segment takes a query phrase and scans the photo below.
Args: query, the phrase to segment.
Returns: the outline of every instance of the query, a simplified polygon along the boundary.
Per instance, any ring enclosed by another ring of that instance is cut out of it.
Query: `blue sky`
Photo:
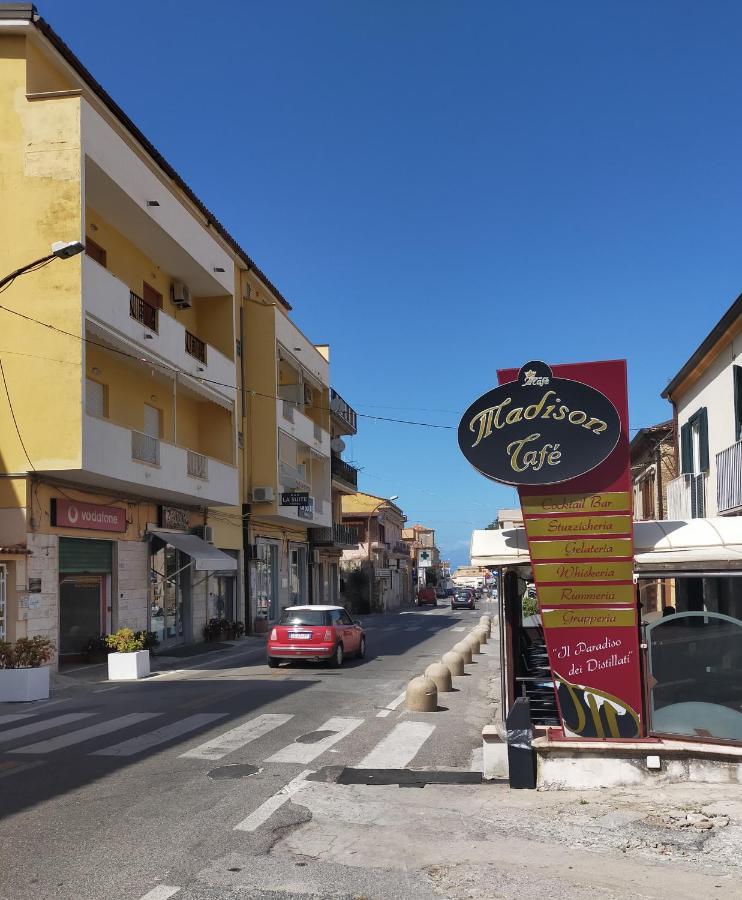
[[[740,195],[742,81],[738,63],[742,41],[742,4],[735,2],[516,3],[361,0],[333,2],[218,3],[67,0],[39,3],[39,10],[292,302],[295,322],[317,343],[330,342],[333,385],[361,413],[455,426],[468,403],[496,383],[496,369],[539,357],[553,363],[617,357],[628,358],[632,428],[669,418],[670,409],[658,394],[742,288]],[[459,455],[455,431],[363,420],[345,455],[362,468],[360,486],[376,494],[396,494],[409,519],[436,527],[441,550],[456,563],[465,562],[471,528],[485,526],[499,507],[517,505],[513,490],[484,481]]]

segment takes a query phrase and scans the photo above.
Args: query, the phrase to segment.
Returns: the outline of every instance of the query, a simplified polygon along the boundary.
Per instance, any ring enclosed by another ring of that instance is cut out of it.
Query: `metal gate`
[[[7,631],[6,622],[7,616],[6,567],[5,565],[0,565],[0,641],[6,640]]]

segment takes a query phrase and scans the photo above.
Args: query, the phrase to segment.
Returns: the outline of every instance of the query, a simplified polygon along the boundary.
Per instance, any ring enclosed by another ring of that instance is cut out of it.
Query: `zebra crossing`
[[[361,732],[378,718],[390,715],[401,705],[404,693],[397,697],[372,718],[331,716],[308,733],[296,734],[291,741],[286,729],[295,719],[295,713],[266,713],[253,716],[223,731],[213,732],[229,714],[224,712],[196,713],[168,722],[164,712],[133,712],[104,719],[101,713],[84,711],[44,716],[43,712],[0,715],[0,760],[18,760],[17,764],[12,762],[0,763],[0,774],[4,777],[23,771],[35,760],[34,765],[44,764],[42,757],[54,758],[55,754],[66,751],[92,757],[134,759],[159,748],[164,752],[170,751],[180,760],[215,762],[243,750],[251,744],[258,744],[255,755],[264,764],[292,764],[304,766],[315,763],[326,753],[357,732],[361,735],[360,744],[369,739]],[[403,722],[380,737],[375,747],[363,755],[360,767],[381,768],[399,768],[409,764],[434,732],[436,725],[427,723]],[[208,739],[184,749],[180,740],[199,732],[209,732]],[[105,744],[105,739],[124,731],[130,732],[123,740]],[[273,731],[280,737],[261,753],[260,742],[273,737]]]

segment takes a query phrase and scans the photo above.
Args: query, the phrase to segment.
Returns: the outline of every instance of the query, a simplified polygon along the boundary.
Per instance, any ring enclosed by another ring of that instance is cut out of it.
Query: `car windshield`
[[[328,611],[308,609],[301,609],[297,610],[283,610],[279,625],[291,625],[320,626],[329,625],[329,616]]]

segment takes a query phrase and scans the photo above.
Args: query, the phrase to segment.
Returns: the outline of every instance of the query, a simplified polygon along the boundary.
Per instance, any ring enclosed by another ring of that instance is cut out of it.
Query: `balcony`
[[[315,546],[321,546],[341,548],[352,548],[358,545],[359,534],[357,527],[340,524],[334,524],[330,527],[312,528],[308,530],[308,535],[310,543]]]
[[[706,514],[706,476],[703,472],[699,474],[685,474],[667,483],[667,517],[671,520],[684,520],[694,518],[703,518]]]
[[[280,460],[279,465],[279,481],[283,488],[288,491],[296,490],[309,492],[312,488],[307,478],[306,465],[296,467]]]
[[[404,541],[400,541],[393,544],[391,551],[394,555],[409,557],[410,555],[410,548],[408,544]]]
[[[349,488],[353,491],[357,491],[357,480],[358,470],[340,457],[333,454],[331,461],[331,469],[332,479],[341,483],[341,485]]]
[[[152,331],[158,333],[158,308],[153,306],[132,291],[130,291],[130,317]]]
[[[227,386],[236,384],[235,362],[188,332],[180,322],[148,304],[125,284],[93,260],[86,256],[82,258],[84,310],[90,327],[109,338],[119,336],[121,349],[127,349],[133,344],[145,351],[153,360],[160,361],[196,378],[209,380],[208,388],[234,402],[237,392]]]
[[[331,411],[341,423],[339,434],[354,435],[357,433],[357,415],[355,411],[332,387],[330,390],[330,407]]]
[[[716,454],[717,488],[717,507],[719,515],[739,510],[742,506],[742,441],[739,441],[729,447]]]
[[[236,467],[187,449],[87,414],[84,418],[82,470],[74,475],[78,481],[85,482],[94,477],[94,483],[122,490],[132,490],[161,499],[184,503],[235,505],[239,502],[238,475]]]
[[[278,424],[285,432],[323,456],[330,457],[330,434],[303,413],[301,405],[291,399],[279,398],[276,402],[276,412]]]

